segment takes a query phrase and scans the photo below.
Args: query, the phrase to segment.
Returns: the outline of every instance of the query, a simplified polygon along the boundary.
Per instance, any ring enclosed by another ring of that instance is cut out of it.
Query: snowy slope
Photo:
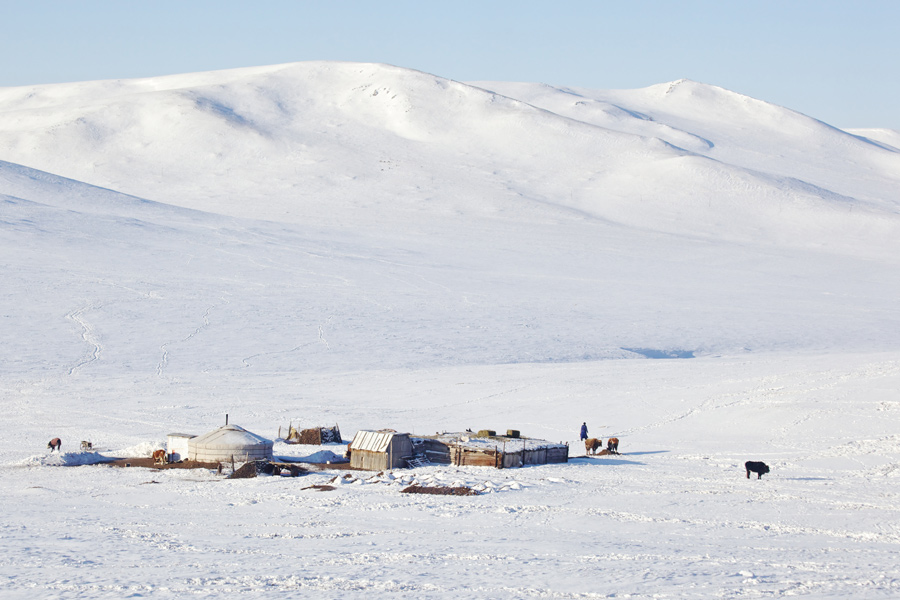
[[[842,131],[791,110],[687,80],[638,90],[586,90],[501,82],[467,84],[387,65],[317,62],[143,79],[0,89],[0,407],[0,503],[8,507],[0,531],[0,597],[271,597],[523,598],[896,597],[900,591],[896,419],[900,373],[900,217],[896,131]],[[76,451],[79,440],[93,440],[105,457],[146,454],[173,431],[201,433],[220,425],[227,412],[236,423],[270,438],[290,422],[307,426],[339,423],[346,439],[358,429],[387,427],[421,433],[489,428],[571,443],[571,464],[506,471],[432,467],[404,473],[355,475],[336,470],[296,479],[223,480],[210,472],[51,466],[92,461]],[[576,433],[582,420],[600,437],[619,436],[622,457],[583,459]],[[411,496],[398,490],[411,483],[473,486],[486,493],[470,498]],[[741,465],[748,459],[766,460],[773,473],[748,482]],[[45,443],[56,435],[69,455],[47,457]],[[303,488],[334,483],[330,493]]]
[[[569,88],[555,88],[541,84],[481,83],[486,88],[510,95],[565,116],[619,131],[660,138],[674,145],[729,164],[758,172],[799,181],[840,195],[872,203],[894,212],[898,209],[897,187],[900,183],[900,150],[890,144],[891,132],[873,133],[873,139],[883,138],[888,143],[882,144],[838,129],[795,111],[720,88],[687,80],[680,80],[643,89],[599,91]]]
[[[635,111],[647,111],[647,102],[668,94],[653,88],[626,99],[636,108],[613,121],[572,115],[555,99],[548,110],[523,90],[513,89],[525,102],[419,72],[382,65],[302,63],[292,65],[131,81],[17,88],[0,93],[0,158],[143,198],[229,215],[324,226],[391,226],[400,219],[409,226],[433,232],[436,218],[481,216],[540,222],[592,218],[665,232],[744,242],[766,238],[778,243],[819,244],[824,237],[836,244],[849,237],[855,245],[871,230],[893,232],[896,203],[885,194],[896,186],[898,155],[843,133],[843,137],[886,157],[849,157],[867,161],[849,170],[866,178],[865,186],[836,185],[833,165],[816,166],[804,147],[784,157],[781,141],[746,123],[757,118],[786,135],[817,142],[831,128],[782,109],[714,88],[686,82],[672,86],[677,117],[662,115],[673,123],[649,128]],[[692,101],[697,94],[716,107],[726,95],[729,107],[716,113]],[[809,170],[829,172],[832,181],[801,177]],[[729,153],[773,158],[730,161]],[[553,94],[578,107],[571,94]]]
[[[895,151],[900,151],[900,131],[882,128],[876,129],[847,129],[848,133],[864,138],[868,141],[886,146],[888,150]]]
[[[6,258],[2,304],[8,343],[2,347],[4,370],[15,372],[131,371],[165,376],[211,370],[277,371],[591,360],[635,355],[622,348],[709,354],[780,349],[886,349],[895,347],[898,324],[893,293],[885,274],[896,262],[818,252],[693,241],[590,221],[547,225],[472,218],[462,226],[449,219],[435,236],[395,231],[341,231],[220,216],[141,200],[8,164],[0,166],[0,179],[12,193],[4,196],[4,227],[0,245]],[[877,251],[891,247],[886,239]]]

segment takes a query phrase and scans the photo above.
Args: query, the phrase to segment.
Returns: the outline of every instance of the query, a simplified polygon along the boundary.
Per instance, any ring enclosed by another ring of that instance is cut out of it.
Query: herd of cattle
[[[618,438],[612,437],[608,439],[606,451],[603,450],[603,443],[601,438],[589,438],[585,440],[586,454],[590,455],[605,454],[619,455],[618,446],[619,441]]]

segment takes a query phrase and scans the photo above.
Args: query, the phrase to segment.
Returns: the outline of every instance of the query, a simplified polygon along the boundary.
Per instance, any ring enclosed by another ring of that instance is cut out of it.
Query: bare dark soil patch
[[[437,495],[470,496],[479,495],[477,491],[473,489],[464,486],[452,487],[426,486],[412,485],[400,491],[403,493],[426,494]]]
[[[302,488],[303,490],[312,489],[318,491],[332,491],[336,489],[334,486],[323,484],[319,484],[315,485],[312,485]]]
[[[117,459],[107,464],[116,467],[135,467],[148,468],[160,470],[175,469],[218,469],[218,463],[210,463],[194,461],[183,461],[175,463],[163,464],[157,464],[153,458],[148,457],[144,458],[133,458]]]

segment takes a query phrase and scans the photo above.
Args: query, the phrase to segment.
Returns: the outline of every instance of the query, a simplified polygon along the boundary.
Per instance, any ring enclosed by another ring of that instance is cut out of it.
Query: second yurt
[[[201,462],[245,462],[255,460],[272,459],[273,442],[235,425],[226,425],[208,433],[188,439],[188,453],[190,460]]]

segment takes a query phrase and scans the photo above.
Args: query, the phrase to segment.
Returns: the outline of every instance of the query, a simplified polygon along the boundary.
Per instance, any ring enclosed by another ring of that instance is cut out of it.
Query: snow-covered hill
[[[895,474],[900,471],[895,431],[900,340],[900,133],[887,130],[842,131],[805,115],[710,85],[683,80],[638,90],[586,90],[525,83],[461,82],[387,65],[317,62],[143,79],[0,89],[0,396],[6,424],[0,445],[0,501],[8,507],[0,595],[33,597],[35,591],[67,597],[297,592],[346,597],[392,594],[398,597],[762,597],[784,595],[893,597],[898,590]],[[62,470],[40,456],[48,439],[59,435],[70,452],[81,438],[99,443],[107,454],[152,446],[171,431],[204,432],[225,414],[270,438],[279,425],[339,423],[347,438],[358,428],[390,427],[421,432],[486,427],[570,442],[585,419],[595,435],[620,437],[626,457],[506,474],[428,469],[431,481],[478,481],[492,496],[417,501],[380,479],[345,485],[328,497],[273,478],[208,485],[213,475],[137,474],[93,466]],[[774,469],[763,481],[746,482],[741,465],[748,458],[764,458]],[[167,569],[131,569],[158,560],[160,547],[168,553]]]
[[[780,107],[694,82],[677,82],[630,92],[575,92],[538,86],[493,84],[468,85],[397,67],[338,63],[301,63],[291,65],[139,80],[15,88],[0,93],[0,159],[148,199],[227,215],[324,226],[391,226],[397,223],[431,232],[448,217],[491,217],[542,222],[594,218],[644,229],[708,238],[819,244],[824,237],[835,243],[864,236],[872,226],[884,233],[883,215],[895,215],[900,154]]]

